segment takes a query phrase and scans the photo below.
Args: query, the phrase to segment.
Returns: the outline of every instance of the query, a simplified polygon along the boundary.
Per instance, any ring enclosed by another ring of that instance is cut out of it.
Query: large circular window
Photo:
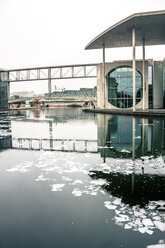
[[[108,102],[115,106],[119,108],[129,108],[133,106],[133,71],[131,67],[125,67],[120,67],[116,68],[108,73]],[[136,71],[136,104],[140,102],[142,98],[142,76],[140,72]]]

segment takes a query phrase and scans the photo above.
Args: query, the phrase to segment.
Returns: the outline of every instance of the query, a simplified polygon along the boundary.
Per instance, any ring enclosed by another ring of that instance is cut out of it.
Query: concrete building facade
[[[164,31],[165,19],[165,10],[159,11],[141,13],[137,13],[130,16],[112,26],[100,34],[90,42],[88,44],[84,49],[102,49],[103,53],[103,62],[97,66],[97,104],[99,109],[131,109],[134,111],[141,109],[142,110],[148,110],[149,108],[160,109],[165,107],[165,65],[164,61],[159,61],[147,60],[145,57],[145,46],[165,44],[165,35]],[[105,63],[105,48],[116,48],[118,47],[132,47],[132,61],[115,61],[111,63]],[[136,60],[136,46],[142,46],[142,60]]]
[[[132,75],[132,61],[115,61],[110,63],[105,63],[104,68],[102,63],[97,66],[97,104],[98,108],[104,109],[116,109],[120,108],[125,109],[133,109],[133,98]],[[145,72],[145,77],[143,77],[143,61],[138,60],[136,63],[136,75],[137,73],[136,81],[138,81],[138,77],[140,78],[140,82],[137,82],[136,87],[136,109],[143,109],[143,98],[144,100],[144,109],[158,109],[165,108],[165,70],[164,61],[145,60],[144,66]],[[114,78],[110,75],[116,70],[125,71],[124,74],[129,73],[127,76],[123,75],[123,81],[121,73]],[[116,84],[112,88],[109,82],[111,80],[115,80]],[[112,94],[116,89],[116,97]],[[105,81],[102,79],[104,78],[103,74],[105,71]],[[144,81],[144,90],[143,87],[143,79]]]

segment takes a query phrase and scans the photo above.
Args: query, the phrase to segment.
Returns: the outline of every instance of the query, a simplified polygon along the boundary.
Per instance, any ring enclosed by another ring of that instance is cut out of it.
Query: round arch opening
[[[121,66],[123,67],[118,67],[112,70],[107,74],[108,82],[108,102],[114,106],[120,108],[131,108],[133,105],[133,70],[131,67],[127,66]],[[138,104],[141,100],[143,96],[143,92],[142,83],[143,85],[142,79],[142,75],[140,72],[136,71],[136,104]]]

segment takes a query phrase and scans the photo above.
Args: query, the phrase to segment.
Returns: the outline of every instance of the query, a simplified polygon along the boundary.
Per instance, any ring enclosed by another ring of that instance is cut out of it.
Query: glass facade
[[[112,105],[117,107],[120,108],[129,108],[133,106],[133,71],[131,67],[125,66],[124,67],[120,67],[116,68],[108,73],[108,100]],[[136,71],[136,104],[140,102],[142,98],[142,91],[143,93],[142,86],[142,76],[140,72]]]

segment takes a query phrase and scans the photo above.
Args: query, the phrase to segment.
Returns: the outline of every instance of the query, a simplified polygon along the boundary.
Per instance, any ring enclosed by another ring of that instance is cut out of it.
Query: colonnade
[[[133,111],[136,111],[136,30],[134,26],[132,29],[132,59],[133,77]],[[142,41],[142,54],[143,60],[142,58],[143,65],[142,63],[143,81],[143,110],[145,110],[145,91],[146,87],[145,82],[145,38],[143,38]],[[106,106],[107,93],[106,84],[105,65],[105,43],[103,43],[103,76],[104,90],[103,88],[104,96],[104,109]]]

